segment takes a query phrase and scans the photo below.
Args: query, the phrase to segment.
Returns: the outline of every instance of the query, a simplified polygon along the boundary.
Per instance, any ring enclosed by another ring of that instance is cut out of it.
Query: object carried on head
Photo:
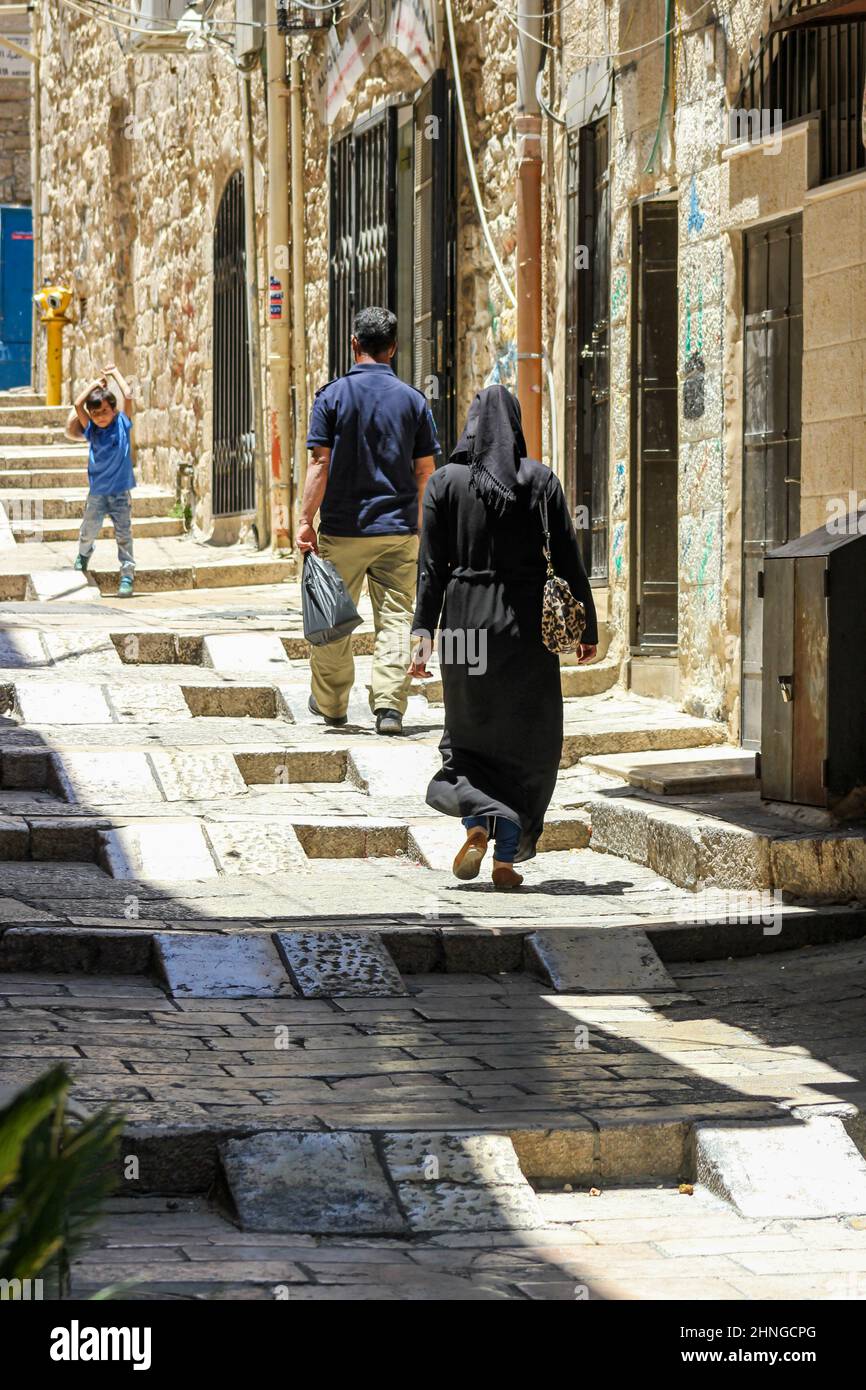
[[[355,605],[334,565],[309,550],[304,557],[301,585],[304,635],[312,645],[324,645],[348,636],[362,621]]]

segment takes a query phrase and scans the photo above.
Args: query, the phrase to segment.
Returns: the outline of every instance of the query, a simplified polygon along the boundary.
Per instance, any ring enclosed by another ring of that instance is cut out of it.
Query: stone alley
[[[0,0],[0,1310],[22,1318],[5,1345],[34,1349],[29,1371],[86,1358],[220,1382],[281,1364],[295,1323],[239,1305],[359,1303],[365,1342],[336,1332],[325,1307],[327,1350],[370,1344],[369,1304],[592,1304],[563,1326],[583,1373],[661,1375],[713,1343],[711,1360],[813,1361],[826,1378],[831,1357],[857,1354],[855,1304],[866,1299],[866,0]],[[29,1313],[69,1340],[44,1356]],[[483,1340],[473,1317],[471,1347],[516,1344],[517,1324]],[[152,1357],[130,1351],[134,1332],[156,1335]]]
[[[110,1200],[95,1241],[74,1268],[73,1295],[127,1280],[130,1297],[351,1298],[860,1298],[866,1287],[866,1170],[861,1110],[866,1091],[864,915],[854,903],[808,904],[798,895],[818,851],[842,856],[845,841],[769,815],[718,726],[616,688],[614,662],[561,668],[567,720],[563,765],[540,851],[517,895],[451,878],[455,832],[423,803],[443,719],[437,679],[412,690],[404,740],[376,740],[364,694],[370,617],[354,635],[359,672],[347,727],[328,730],[306,710],[310,670],[291,567],[234,548],[221,560],[183,535],[143,545],[139,597],[122,602],[99,579],[112,545],[100,540],[92,573],[72,574],[67,540],[21,538],[2,558],[0,822],[0,1052],[5,1086],[20,1086],[62,1060],[84,1111],[112,1103],[124,1115],[123,1152],[137,1176]],[[58,436],[59,413],[7,396],[1,408],[8,469],[46,511],[80,462]],[[739,923],[730,905],[752,895],[758,910]],[[744,1155],[726,1150],[731,1132],[746,1146]],[[301,1145],[288,1166],[280,1146]]]

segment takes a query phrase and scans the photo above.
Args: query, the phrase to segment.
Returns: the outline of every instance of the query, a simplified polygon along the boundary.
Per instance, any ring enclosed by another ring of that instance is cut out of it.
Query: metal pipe
[[[296,496],[300,497],[303,490],[307,465],[306,436],[307,416],[304,237],[304,153],[301,63],[293,54],[290,67],[291,185],[293,330],[295,483]]]
[[[538,0],[518,0],[517,111],[515,122],[517,153],[517,253],[516,290],[517,312],[517,382],[524,434],[529,457],[540,459],[542,451],[542,300],[541,213],[543,164],[541,141],[542,121],[536,93],[536,80],[543,53],[541,42],[542,17],[538,8]]]
[[[270,541],[270,479],[265,448],[265,426],[263,404],[261,335],[259,309],[252,110],[251,95],[251,71],[238,70],[241,97],[244,186],[245,250],[245,273],[253,422],[256,487],[256,523],[258,549],[264,549]]]
[[[285,37],[278,32],[276,0],[266,0],[266,51],[268,134],[268,378],[271,456],[271,514],[276,548],[291,548],[293,532],[291,472],[291,416],[289,394],[291,358],[288,269],[289,228],[288,176],[288,124]]]

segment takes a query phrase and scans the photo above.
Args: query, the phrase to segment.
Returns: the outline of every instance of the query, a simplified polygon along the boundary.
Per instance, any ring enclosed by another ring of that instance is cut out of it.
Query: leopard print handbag
[[[584,604],[575,598],[567,582],[556,575],[551,561],[550,540],[546,497],[541,497],[541,513],[544,536],[544,554],[547,566],[547,574],[543,592],[542,609],[542,640],[547,649],[556,654],[573,652],[580,644],[586,624],[586,613]]]

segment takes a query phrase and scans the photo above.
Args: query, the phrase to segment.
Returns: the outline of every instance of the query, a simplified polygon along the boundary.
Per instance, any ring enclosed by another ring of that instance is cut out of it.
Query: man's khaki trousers
[[[404,714],[409,690],[410,627],[414,609],[417,573],[418,537],[413,535],[388,535],[365,537],[334,537],[319,534],[319,554],[333,563],[356,605],[366,576],[373,611],[375,639],[370,697],[370,710],[392,709]],[[338,641],[311,648],[312,694],[321,712],[331,717],[345,715],[354,678],[351,636]]]

